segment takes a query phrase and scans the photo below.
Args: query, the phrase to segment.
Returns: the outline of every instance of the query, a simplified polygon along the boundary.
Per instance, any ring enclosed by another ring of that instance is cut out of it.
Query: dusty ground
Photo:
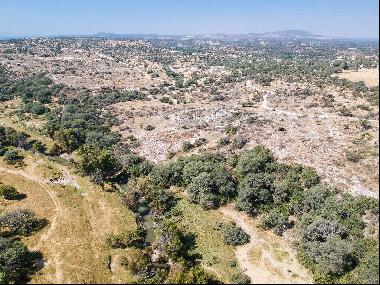
[[[355,194],[362,194],[378,197],[378,137],[379,125],[377,116],[369,115],[378,113],[378,107],[370,107],[370,111],[361,109],[366,103],[365,99],[355,98],[348,94],[341,93],[337,90],[320,90],[314,95],[304,98],[292,95],[299,86],[276,82],[270,87],[263,88],[248,81],[244,84],[237,84],[228,89],[225,101],[213,101],[205,94],[185,96],[188,103],[171,105],[162,103],[156,100],[120,103],[113,106],[122,124],[115,129],[120,131],[127,140],[132,136],[137,139],[136,151],[155,162],[166,159],[169,152],[181,153],[182,144],[186,141],[194,142],[198,138],[207,138],[207,144],[191,151],[197,152],[207,149],[218,149],[218,139],[226,136],[226,127],[230,125],[237,127],[237,134],[230,137],[243,137],[249,139],[246,148],[250,148],[257,144],[263,144],[269,147],[281,161],[301,163],[315,167],[324,179]],[[360,153],[361,158],[357,163],[347,159],[348,152]],[[333,106],[325,106],[323,94],[329,93],[334,99]],[[352,116],[345,116],[340,111],[343,106],[351,111]],[[364,129],[361,124],[367,118],[368,128]],[[148,125],[154,126],[154,130],[145,130]],[[227,151],[225,146],[221,151]]]
[[[338,75],[338,77],[347,79],[354,82],[363,81],[368,87],[379,86],[379,68],[375,69],[361,69],[357,71],[344,71]]]
[[[296,250],[292,248],[290,243],[268,231],[260,229],[257,221],[240,212],[236,211],[230,206],[225,206],[219,210],[224,216],[232,220],[246,232],[250,235],[250,243],[236,247],[236,256],[240,266],[244,272],[251,278],[252,284],[309,284],[313,281],[311,274],[297,261]]]

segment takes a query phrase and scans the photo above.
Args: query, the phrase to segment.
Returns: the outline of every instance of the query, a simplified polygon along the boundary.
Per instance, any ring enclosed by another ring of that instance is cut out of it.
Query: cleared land
[[[379,68],[375,69],[360,69],[357,71],[344,71],[338,75],[338,77],[350,80],[351,81],[356,82],[363,81],[368,87],[379,86]]]

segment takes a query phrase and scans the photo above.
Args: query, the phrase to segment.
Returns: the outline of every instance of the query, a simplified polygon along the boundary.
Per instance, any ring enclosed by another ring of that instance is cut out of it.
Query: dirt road
[[[247,275],[251,278],[252,284],[293,284],[312,283],[312,279],[309,273],[297,260],[295,250],[281,238],[268,231],[259,229],[255,221],[243,213],[237,211],[230,206],[220,208],[220,211],[223,215],[232,220],[247,233],[251,236],[250,243],[236,247],[236,256],[240,266]]]

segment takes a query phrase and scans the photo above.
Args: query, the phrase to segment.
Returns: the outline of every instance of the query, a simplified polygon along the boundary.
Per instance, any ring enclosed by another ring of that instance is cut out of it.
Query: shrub
[[[64,151],[70,152],[75,150],[80,146],[83,139],[76,130],[69,128],[71,129],[61,129],[54,134],[54,138],[58,143]]]
[[[304,188],[310,188],[319,184],[320,182],[320,178],[318,174],[314,168],[308,167],[304,167],[301,174],[300,179],[302,184]]]
[[[364,158],[362,153],[359,151],[346,151],[346,158],[350,161],[354,163],[358,163],[360,160]]]
[[[16,150],[9,150],[4,153],[4,161],[9,164],[15,164],[19,162],[23,159],[23,156],[19,155],[18,151]]]
[[[151,131],[155,129],[155,127],[149,124],[145,127],[146,132],[147,131]]]
[[[207,143],[207,139],[203,138],[199,138],[195,141],[194,145],[197,147],[199,147]]]
[[[309,225],[303,234],[303,238],[309,241],[315,241],[324,242],[327,240],[328,236],[333,235],[343,238],[347,236],[347,234],[346,230],[341,227],[338,223],[339,222],[327,220],[321,217],[317,217],[314,222]]]
[[[148,252],[144,250],[137,250],[133,252],[133,257],[128,258],[127,265],[126,267],[135,275],[141,274],[142,275],[147,273],[151,267],[151,262],[150,257]]]
[[[186,191],[187,191],[192,202],[194,202],[200,205],[205,209],[211,209],[216,208],[219,204],[220,199],[217,195],[217,187],[214,182],[210,174],[203,172],[193,179],[191,183],[186,187]]]
[[[176,201],[176,199],[173,193],[166,189],[157,188],[151,187],[147,187],[146,191],[145,189],[147,203],[148,202],[149,203],[150,211],[154,216],[162,216],[166,213],[170,211],[175,205]]]
[[[244,211],[252,215],[257,214],[262,207],[270,206],[273,202],[273,177],[270,175],[265,173],[253,174],[252,173],[243,178],[239,185],[238,194],[236,205],[238,210]]]
[[[230,222],[230,223],[222,225],[221,230],[223,235],[224,243],[228,245],[239,246],[237,245],[242,245],[250,242],[250,236],[246,233],[244,232],[242,228],[236,226],[236,224],[232,222]]]
[[[182,150],[185,152],[187,152],[191,150],[193,147],[194,149],[194,145],[192,143],[188,142],[183,142],[182,146]]]
[[[310,261],[315,272],[326,275],[339,276],[345,273],[355,265],[356,261],[354,255],[354,251],[351,243],[347,240],[342,240],[339,236],[331,235],[327,237],[326,242],[320,242],[316,241],[301,243],[301,249],[304,255],[307,259],[310,264]]]
[[[276,234],[281,236],[285,230],[289,228],[291,224],[290,223],[288,217],[288,215],[276,209],[275,209],[273,210],[272,210],[266,215],[262,218],[261,222],[264,228],[267,229],[273,229]]]
[[[0,216],[0,231],[1,235],[6,236],[11,236],[16,235],[27,236],[31,234],[37,230],[42,226],[44,221],[40,221],[36,218],[34,213],[32,211],[23,209],[21,210],[16,210]]]
[[[173,104],[174,104],[172,100],[170,99],[172,98],[166,97],[162,97],[161,99],[160,97],[160,102],[172,105]]]
[[[238,129],[238,128],[231,125],[229,125],[225,127],[225,133],[228,134],[233,135],[237,133]]]
[[[241,272],[240,272],[232,275],[231,282],[233,284],[251,284],[251,280],[249,276]]]
[[[104,149],[99,149],[91,145],[82,145],[79,150],[79,158],[78,165],[84,174],[89,175],[92,179],[92,180],[102,186],[104,182],[110,179],[115,175],[121,170],[121,166],[119,162],[115,156],[111,151]]]
[[[16,200],[20,198],[21,196],[19,192],[13,187],[9,185],[1,185],[0,183],[0,196],[7,200]]]
[[[333,205],[333,201],[332,192],[326,186],[322,185],[318,185],[313,187],[307,191],[302,192],[302,197],[294,207],[294,212],[297,214],[307,213],[311,211],[318,211],[325,207],[325,204],[331,202],[330,204]]]
[[[155,166],[152,170],[149,175],[149,180],[156,186],[163,188],[168,188],[173,185],[180,185],[182,182],[182,176],[183,162],[180,160],[177,161],[169,164],[162,164]]]
[[[106,244],[110,247],[115,249],[119,248],[136,247],[140,247],[143,245],[144,241],[143,231],[129,231],[124,233],[118,234],[113,234],[108,237],[106,241]]]
[[[198,266],[194,266],[189,269],[182,265],[175,262],[171,267],[168,277],[165,283],[168,284],[219,284],[216,281],[214,276],[207,272],[202,268]]]
[[[139,186],[140,186],[137,179],[130,179],[128,182],[127,186],[122,188],[121,192],[122,198],[123,201],[130,210],[134,212],[137,212],[139,205],[139,201],[140,197],[142,194],[142,192]]]
[[[9,239],[0,237],[0,284],[12,284],[23,283],[29,273],[31,273],[33,264],[35,263],[35,256],[29,252],[26,246],[19,241],[13,241]]]
[[[220,138],[218,142],[219,145],[221,146],[225,146],[231,143],[229,138],[227,137],[222,137],[224,138]]]
[[[166,220],[159,225],[158,238],[158,246],[163,255],[166,259],[170,259],[176,261],[191,260],[190,253],[190,249],[192,249],[194,242],[193,238],[180,230],[174,222]]]
[[[46,145],[39,141],[36,141],[32,143],[32,147],[33,151],[41,153],[44,153],[46,150]]]
[[[36,102],[31,102],[24,105],[23,112],[32,113],[32,114],[41,115],[45,114],[48,110],[43,104]]]
[[[239,158],[236,169],[239,175],[244,176],[250,173],[254,173],[263,172],[269,163],[274,161],[273,155],[270,150],[261,145],[258,145],[252,150],[247,151],[242,153]]]
[[[236,149],[240,149],[244,147],[247,143],[248,141],[249,140],[243,137],[238,137],[234,139],[232,143],[232,148]]]

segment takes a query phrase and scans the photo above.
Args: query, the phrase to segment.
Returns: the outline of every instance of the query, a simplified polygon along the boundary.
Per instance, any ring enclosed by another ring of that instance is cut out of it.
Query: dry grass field
[[[367,86],[371,87],[375,86],[379,86],[379,68],[375,69],[360,69],[357,71],[343,71],[342,73],[337,76],[345,79],[355,82],[363,81]]]
[[[4,213],[15,209],[24,208],[34,211],[39,218],[47,219],[48,223],[44,229],[31,237],[24,238],[25,243],[32,249],[39,251],[43,254],[44,268],[35,275],[31,281],[33,283],[109,283],[116,282],[120,283],[131,282],[130,276],[124,272],[114,273],[109,269],[110,259],[124,253],[112,250],[106,246],[105,239],[112,234],[117,234],[135,227],[134,217],[121,202],[117,194],[104,192],[84,177],[78,176],[73,170],[42,158],[28,155],[25,160],[26,166],[21,168],[14,168],[0,161],[0,182],[12,185],[21,193],[26,195],[25,199],[13,202],[6,202],[0,199],[0,212]],[[76,183],[65,183],[65,181],[75,181]]]

